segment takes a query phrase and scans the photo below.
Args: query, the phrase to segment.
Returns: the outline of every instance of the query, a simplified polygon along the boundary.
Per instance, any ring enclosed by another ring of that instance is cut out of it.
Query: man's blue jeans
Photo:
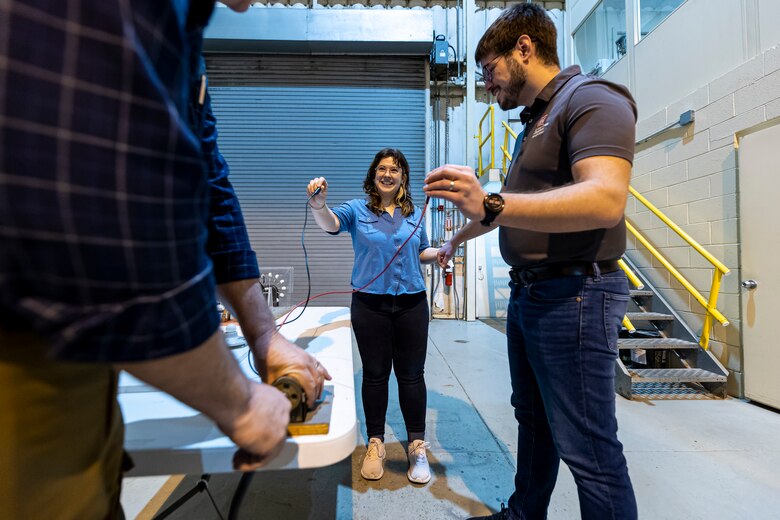
[[[601,274],[556,278],[521,286],[512,282],[507,324],[508,354],[512,384],[512,403],[518,423],[518,459],[514,493],[508,500],[512,518],[527,520],[545,519],[561,459],[568,465],[576,480],[582,518],[589,520],[632,520],[637,518],[636,502],[621,445],[617,438],[614,379],[618,331],[628,303],[628,281],[622,271]]]

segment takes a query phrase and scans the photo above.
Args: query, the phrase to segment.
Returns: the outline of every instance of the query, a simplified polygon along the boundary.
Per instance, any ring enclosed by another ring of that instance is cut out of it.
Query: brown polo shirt
[[[626,88],[597,77],[582,75],[579,66],[572,66],[561,71],[539,94],[532,105],[523,111],[521,118],[527,121],[515,150],[515,156],[510,166],[503,191],[509,193],[529,193],[547,191],[573,183],[571,168],[574,163],[584,158],[596,156],[616,156],[633,163],[637,111],[633,98]],[[597,261],[618,259],[625,251],[625,223],[622,219],[616,227],[579,232],[559,233],[546,233],[501,226],[499,232],[499,243],[502,256],[509,265],[518,267],[572,261]]]

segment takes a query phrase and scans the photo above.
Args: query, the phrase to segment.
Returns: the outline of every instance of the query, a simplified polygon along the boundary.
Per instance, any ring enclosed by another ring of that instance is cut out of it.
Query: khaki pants
[[[66,363],[45,358],[45,343],[28,334],[11,333],[0,329],[0,520],[96,520],[124,518],[119,501],[121,484],[122,451],[124,426],[116,397],[117,387],[117,373],[111,366],[103,364]]]

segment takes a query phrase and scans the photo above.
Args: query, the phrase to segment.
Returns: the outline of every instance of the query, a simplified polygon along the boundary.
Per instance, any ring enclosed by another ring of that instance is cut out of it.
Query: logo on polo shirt
[[[544,114],[539,120],[536,124],[530,137],[530,138],[534,138],[543,133],[548,124],[547,122],[548,114]]]

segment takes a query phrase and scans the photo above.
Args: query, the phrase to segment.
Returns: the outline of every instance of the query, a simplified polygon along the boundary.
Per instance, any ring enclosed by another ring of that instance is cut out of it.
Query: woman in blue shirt
[[[325,177],[312,178],[307,187],[309,195],[322,188],[309,202],[316,222],[324,230],[334,235],[347,230],[351,235],[355,258],[351,284],[353,288],[351,311],[352,324],[363,366],[362,394],[369,443],[360,474],[366,479],[377,480],[383,476],[385,419],[388,401],[388,380],[393,367],[398,383],[400,405],[408,435],[408,480],[417,483],[427,483],[431,477],[426,451],[430,444],[425,442],[426,388],[424,378],[424,367],[427,345],[429,314],[421,263],[435,263],[438,249],[430,247],[424,225],[417,227],[422,211],[414,206],[409,185],[409,165],[403,154],[397,149],[384,149],[377,153],[369,168],[363,184],[367,198],[351,200],[331,209],[326,204],[328,186]],[[394,259],[395,252],[413,232],[412,236]],[[372,282],[389,263],[388,269]]]

